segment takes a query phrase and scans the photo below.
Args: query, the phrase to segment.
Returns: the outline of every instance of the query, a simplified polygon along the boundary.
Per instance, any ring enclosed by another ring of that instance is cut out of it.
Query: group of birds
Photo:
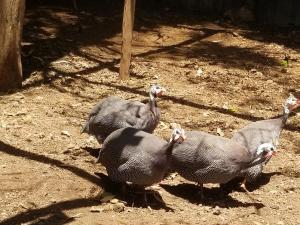
[[[160,119],[160,113],[156,99],[164,93],[165,89],[158,85],[152,85],[150,91],[149,102],[145,104],[138,101],[130,101],[114,96],[104,99],[92,109],[82,131],[95,136],[99,143],[103,143],[97,161],[105,167],[109,178],[113,181],[123,183],[130,183],[141,187],[150,186],[161,181],[165,177],[167,172],[171,170],[176,172],[187,180],[195,182],[201,187],[206,183],[215,183],[224,184],[237,177],[243,178],[243,185],[247,181],[252,182],[261,174],[264,167],[276,152],[280,134],[291,112],[300,106],[300,100],[291,94],[285,101],[283,115],[277,118],[253,122],[235,133],[231,139],[214,135],[201,131],[185,131],[179,126],[173,129],[169,142],[162,139],[152,134]],[[199,192],[203,198],[202,187]]]

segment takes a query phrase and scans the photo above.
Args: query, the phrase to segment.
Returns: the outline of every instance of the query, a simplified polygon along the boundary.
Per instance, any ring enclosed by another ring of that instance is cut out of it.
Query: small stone
[[[214,209],[213,207],[213,214],[216,215],[220,215],[221,213],[221,211],[219,207],[217,205]]]
[[[119,200],[115,198],[114,198],[110,200],[110,203],[115,204],[119,202]]]
[[[239,37],[239,34],[236,32],[232,32],[233,36],[238,37]]]
[[[101,201],[103,194],[105,193],[103,189],[97,186],[92,186],[89,190],[86,196],[86,198],[90,198],[94,199],[98,201]]]
[[[53,134],[50,134],[49,137],[51,140],[54,140],[54,138]]]
[[[83,214],[84,213],[80,213],[76,214],[70,217],[73,218],[80,218]]]
[[[199,68],[196,73],[196,77],[197,75],[198,77],[202,75],[203,74],[203,70]]]
[[[207,117],[211,114],[208,112],[204,113],[203,114],[204,117]]]
[[[282,221],[277,222],[278,225],[284,225],[284,222]]]
[[[269,207],[276,210],[280,209],[279,208],[279,206],[277,205],[273,205]]]
[[[90,209],[90,212],[100,212],[104,211],[104,209],[100,207],[96,206],[92,206]]]
[[[114,210],[113,209],[113,205],[107,204],[108,205],[104,205],[102,209],[103,212],[106,212]]]
[[[13,97],[16,99],[24,99],[26,97],[24,95],[20,94]]]
[[[224,132],[221,130],[222,129],[218,127],[217,130],[217,134],[222,137],[224,136]]]
[[[25,111],[20,111],[16,113],[15,116],[26,115],[28,113]]]
[[[117,212],[121,212],[124,211],[125,207],[124,203],[120,202],[119,202],[113,205],[113,211]]]
[[[40,133],[36,136],[38,136],[38,138],[42,139],[43,137],[44,139],[45,135],[44,133]]]
[[[54,71],[49,71],[48,75],[53,76],[57,75],[56,74],[56,72]]]
[[[71,136],[69,132],[65,130],[61,132],[61,136],[62,135],[69,137]]]
[[[222,107],[224,109],[228,110],[229,108],[228,103],[224,103]]]
[[[157,185],[153,185],[149,187],[150,190],[154,190],[157,191],[161,190],[161,187],[160,186],[156,184]]]
[[[51,199],[50,202],[52,203],[56,203],[58,201],[55,199]]]

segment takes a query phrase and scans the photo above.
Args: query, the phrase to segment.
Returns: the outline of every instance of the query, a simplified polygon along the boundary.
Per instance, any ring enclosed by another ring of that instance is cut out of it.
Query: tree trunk
[[[119,75],[120,79],[124,80],[129,78],[129,72],[131,59],[131,55],[132,39],[134,22],[135,6],[136,0],[124,0],[123,24],[122,27],[122,45],[120,67]]]
[[[20,52],[21,51],[20,46],[21,42],[22,30],[24,16],[25,6],[25,0],[0,0],[0,91],[4,91],[16,88],[21,87],[22,81],[22,68]]]

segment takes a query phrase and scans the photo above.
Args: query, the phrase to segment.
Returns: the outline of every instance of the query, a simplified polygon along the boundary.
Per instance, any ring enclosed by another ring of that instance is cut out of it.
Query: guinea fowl
[[[135,185],[142,186],[142,187],[151,185],[162,180],[170,164],[173,147],[174,143],[180,143],[185,139],[184,130],[177,128],[173,130],[169,143],[152,134],[133,128],[130,127],[117,130],[112,133],[106,138],[100,151],[97,161],[101,163],[106,169],[111,180],[122,183],[129,182]]]
[[[94,135],[99,142],[102,142],[109,134],[118,129],[126,127],[133,127],[147,132],[152,133],[158,124],[160,117],[160,111],[158,107],[157,108],[156,98],[162,95],[162,93],[166,90],[158,85],[152,85],[150,91],[150,99],[147,104],[137,101],[130,101],[122,99],[118,97],[114,96],[109,97],[97,104],[90,112],[89,117],[82,130],[82,132]]]
[[[232,140],[236,141],[246,147],[253,156],[256,152],[256,150],[262,143],[273,143],[277,146],[281,132],[283,128],[286,123],[289,116],[292,111],[299,107],[300,103],[300,99],[295,98],[291,93],[287,100],[285,101],[283,115],[277,118],[273,119],[263,120],[251,123],[245,127],[239,130],[233,135]],[[251,182],[255,180],[262,172],[264,166],[270,159],[266,160],[261,163],[244,171],[240,176],[246,178],[242,181],[244,186],[246,181]]]
[[[226,183],[238,175],[244,170],[260,163],[273,154],[274,147],[271,143],[262,145],[258,147],[256,156],[249,153],[249,152],[245,147],[234,141],[223,137],[216,136],[200,131],[188,131],[186,134],[186,140],[180,145],[175,144],[173,149],[172,158],[172,164],[171,168],[180,174],[185,179],[196,182],[201,185],[201,197],[203,197],[202,188],[204,183]]]

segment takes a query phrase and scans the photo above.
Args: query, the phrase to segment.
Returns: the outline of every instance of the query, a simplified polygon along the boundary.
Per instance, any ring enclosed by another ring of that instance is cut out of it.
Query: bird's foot
[[[246,178],[242,181],[241,186],[241,187],[245,192],[249,192],[247,188],[246,187],[246,182],[247,182]]]

